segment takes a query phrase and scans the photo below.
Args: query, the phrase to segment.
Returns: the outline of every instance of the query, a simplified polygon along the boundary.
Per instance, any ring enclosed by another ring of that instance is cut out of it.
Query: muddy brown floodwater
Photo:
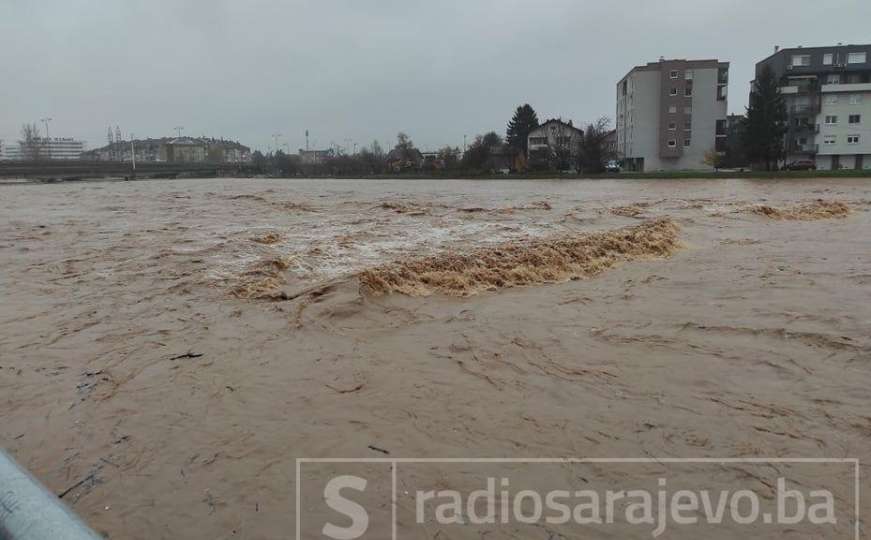
[[[99,531],[113,538],[293,538],[296,530],[296,458],[372,457],[625,458],[819,457],[871,459],[871,184],[867,180],[711,181],[285,181],[222,179],[0,186],[0,443]],[[855,503],[853,474],[805,471],[785,463],[765,467],[728,463],[685,471],[680,478],[770,490],[784,470],[801,485],[833,477],[835,501],[849,508]],[[567,485],[649,478],[663,471],[581,464],[543,471],[516,469],[517,482],[549,480]],[[398,512],[414,511],[411,485],[472,486],[476,470],[430,464],[401,484]],[[480,538],[477,527],[446,529],[399,518],[400,538]],[[575,538],[569,528],[518,525],[486,538]],[[733,525],[704,533],[706,538],[766,538]],[[598,537],[650,537],[649,531],[605,528]],[[319,516],[317,496],[299,501],[304,516]],[[851,539],[855,518],[847,517],[834,530]],[[698,538],[699,529],[669,530],[668,538]],[[302,538],[320,537],[321,529],[302,520]],[[792,538],[818,538],[818,531],[794,528]],[[302,477],[322,480],[328,472],[310,469]],[[385,539],[390,529],[373,522],[372,530]],[[862,464],[862,489],[871,476]]]

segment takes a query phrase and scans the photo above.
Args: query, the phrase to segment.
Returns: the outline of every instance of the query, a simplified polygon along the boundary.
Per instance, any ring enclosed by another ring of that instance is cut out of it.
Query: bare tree
[[[23,158],[27,160],[40,160],[42,152],[42,143],[39,130],[36,123],[23,124],[21,130],[21,141],[19,141],[22,149]]]
[[[610,119],[602,117],[587,126],[584,135],[581,151],[580,165],[583,172],[592,173],[599,173],[604,172],[607,161],[615,159],[614,151],[608,145]]]

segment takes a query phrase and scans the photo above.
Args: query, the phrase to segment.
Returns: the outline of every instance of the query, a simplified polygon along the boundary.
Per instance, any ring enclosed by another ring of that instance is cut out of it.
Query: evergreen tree
[[[508,124],[506,138],[508,145],[526,155],[528,147],[528,137],[531,131],[538,127],[539,123],[536,112],[529,104],[525,104],[517,108],[512,119]]]
[[[787,131],[787,116],[785,102],[779,90],[779,84],[770,68],[766,66],[754,82],[750,97],[750,103],[748,108],[744,141],[747,156],[752,163],[764,164],[766,170],[776,169],[779,161],[784,156],[784,136]]]

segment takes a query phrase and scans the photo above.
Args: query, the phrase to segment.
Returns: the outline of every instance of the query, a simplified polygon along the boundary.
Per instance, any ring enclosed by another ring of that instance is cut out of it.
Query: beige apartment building
[[[713,167],[705,161],[708,154],[724,150],[726,138],[727,94],[729,63],[716,60],[662,60],[633,68],[617,85],[617,100],[616,123],[617,151],[625,170],[640,171],[706,170]]]

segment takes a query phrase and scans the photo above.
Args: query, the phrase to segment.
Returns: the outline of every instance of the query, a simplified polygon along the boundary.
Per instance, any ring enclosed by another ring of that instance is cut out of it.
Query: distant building
[[[324,163],[335,157],[335,153],[333,149],[323,150],[307,150],[299,149],[299,160],[301,165],[319,165]]]
[[[797,160],[814,160],[819,169],[871,169],[871,45],[839,45],[822,47],[776,49],[774,54],[756,64],[756,77],[768,66],[780,82],[781,93],[786,101],[788,119],[788,132],[785,138],[786,163]]]
[[[86,146],[86,142],[70,138],[37,138],[29,145],[21,141],[1,143],[0,159],[9,160],[45,159],[60,160],[78,160]]]
[[[172,163],[196,163],[205,161],[208,153],[208,147],[203,141],[191,138],[177,138],[163,144],[161,150],[161,161]]]
[[[386,162],[388,169],[394,172],[400,172],[408,170],[417,169],[421,168],[424,163],[424,156],[418,149],[414,148],[406,149],[395,148],[386,155]]]
[[[250,148],[237,142],[210,138],[162,138],[127,141],[119,141],[83,154],[82,159],[101,161],[117,161],[130,162],[135,148],[135,158],[137,162],[200,162],[205,161],[223,163],[243,163],[251,161],[251,153]]]
[[[679,170],[712,169],[705,157],[713,151],[721,152],[725,149],[729,63],[716,60],[663,60],[635,67],[616,86],[617,109],[616,113],[617,153],[622,156],[624,168],[633,171]]]
[[[545,160],[552,161],[555,157],[570,167],[576,166],[583,139],[583,131],[573,126],[572,122],[565,122],[560,119],[549,119],[530,132],[528,136],[528,153],[527,157],[530,164],[536,161]]]

